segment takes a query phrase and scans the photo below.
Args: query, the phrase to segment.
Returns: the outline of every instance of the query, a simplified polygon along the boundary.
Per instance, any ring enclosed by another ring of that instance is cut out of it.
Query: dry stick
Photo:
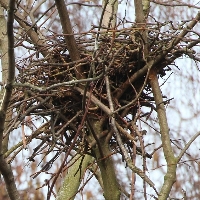
[[[79,83],[90,82],[95,81],[102,77],[103,75],[103,73],[100,74],[100,75],[94,78],[90,78],[75,80],[73,80],[65,82],[57,83],[52,85],[48,87],[39,87],[32,84],[26,83],[14,83],[13,86],[16,87],[25,87],[30,88],[37,91],[41,92],[45,92],[52,89],[62,86],[72,86]]]
[[[132,171],[136,173],[152,187],[155,191],[157,193],[156,189],[153,182],[144,174],[142,170],[133,165],[132,160],[131,160],[125,147],[120,136],[120,134],[116,126],[115,118],[112,115],[111,117],[111,124],[114,131],[116,133],[117,141],[122,152],[126,162],[129,167]],[[110,86],[108,76],[105,77],[105,78],[107,94],[108,99],[111,112],[113,113],[114,111],[114,107],[111,95]]]
[[[32,140],[34,138],[38,135],[45,131],[46,130],[46,126],[49,125],[49,122],[47,122],[40,127],[31,135],[26,138],[26,143],[29,144]],[[12,153],[17,150],[17,148],[21,147],[22,150],[23,148],[23,141],[20,142],[14,146],[13,146],[4,154],[4,158],[6,158]],[[21,151],[19,151],[13,156],[12,156],[10,160],[14,160],[14,157]]]
[[[86,57],[82,59],[79,59],[79,60],[66,63],[42,63],[34,64],[35,66],[39,66],[37,65],[42,66],[72,66],[76,64],[82,63],[87,64],[88,64],[88,62],[90,58],[89,56]],[[69,71],[75,68],[73,67],[69,70]]]
[[[189,3],[184,3],[180,1],[177,1],[177,3],[172,5],[174,6],[172,7],[180,6],[184,6],[190,8],[195,8],[200,9],[200,6],[195,6],[198,5],[198,4],[193,5]],[[155,0],[151,0],[151,2],[152,2],[159,5],[168,6],[171,8],[172,6],[171,2],[167,1],[166,2],[162,1]]]
[[[105,14],[106,7],[108,3],[108,0],[107,0],[103,8],[101,15],[98,29],[97,34],[95,40],[95,48],[98,48],[98,43],[97,45],[99,37],[102,24],[103,20],[104,12]]]
[[[135,132],[137,135],[138,136],[141,148],[141,151],[143,163],[143,171],[145,175],[146,173],[147,168],[146,163],[146,159],[144,151],[144,142],[142,134],[139,132],[138,127],[134,124],[137,123],[132,121],[132,123],[131,123]],[[141,89],[140,90],[139,94],[137,94],[137,92],[132,84],[133,83],[130,83],[138,97],[136,100],[138,101],[138,115],[139,117],[141,112],[140,107],[141,107],[139,99],[140,95],[140,92],[141,94],[145,86],[148,79],[149,71],[150,73],[150,67],[145,78],[145,80]],[[145,200],[147,199],[146,187],[146,183],[143,179],[143,187]],[[141,122],[139,118],[139,127],[141,131]],[[134,121],[138,119],[136,117],[135,115],[135,119]],[[135,181],[135,178],[134,179]],[[132,186],[133,188],[133,185]]]
[[[132,170],[131,185],[131,189],[130,200],[133,200],[134,199],[135,189],[136,175]],[[134,166],[136,163],[136,145],[137,144],[133,145],[132,150],[132,162]],[[132,136],[133,134],[135,138],[136,134],[134,130],[132,128],[131,130]]]
[[[116,113],[132,105],[138,100],[141,95],[141,94],[143,91],[144,87],[145,87],[148,80],[148,75],[149,77],[150,70],[153,64],[153,61],[151,61],[150,63],[149,61],[148,69],[144,82],[142,87],[139,92],[133,100],[124,106],[121,107],[114,111],[112,112],[115,113]],[[130,78],[126,79],[129,80],[129,81],[131,85],[131,81],[128,79]]]
[[[143,170],[144,174],[146,174],[147,168],[146,164],[146,160],[144,148],[145,148],[144,145],[143,135],[142,135],[138,129],[138,127],[134,124],[133,123],[133,127],[139,139],[140,144],[141,148],[141,152],[143,160]],[[143,179],[143,183],[144,195],[145,199],[147,198],[146,187],[146,183]],[[141,131],[141,127],[140,125],[140,129]]]
[[[81,6],[94,7],[101,7],[101,5],[97,4],[89,4],[77,2],[70,2],[72,3],[67,3],[67,7],[69,5],[77,5]]]

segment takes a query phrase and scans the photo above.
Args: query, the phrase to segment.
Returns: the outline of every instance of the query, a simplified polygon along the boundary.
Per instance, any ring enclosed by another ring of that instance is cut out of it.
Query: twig
[[[138,100],[142,93],[144,88],[146,85],[150,71],[151,68],[153,64],[153,63],[152,61],[149,65],[147,73],[143,84],[142,87],[139,92],[133,100],[124,106],[121,107],[114,111],[113,110],[113,114],[118,112],[132,105]],[[130,82],[131,85],[131,81],[128,79]]]
[[[112,114],[111,110],[104,104],[93,95],[91,95],[91,101],[100,108],[108,115],[111,116]],[[84,94],[84,90],[82,90],[82,89],[78,87],[74,87],[74,89],[78,91],[83,95]],[[90,93],[88,92],[86,92],[86,96],[89,98],[90,97]]]
[[[58,87],[63,86],[72,86],[79,83],[90,82],[97,80],[103,76],[103,73],[98,76],[94,78],[89,78],[77,80],[72,80],[67,82],[57,83],[45,88],[46,87],[39,87],[29,83],[13,83],[13,86],[16,87],[25,87],[30,88],[37,91],[41,92],[45,92]]]

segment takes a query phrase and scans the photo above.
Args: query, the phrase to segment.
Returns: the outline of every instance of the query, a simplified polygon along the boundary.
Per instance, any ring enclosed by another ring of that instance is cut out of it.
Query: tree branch
[[[39,87],[29,83],[13,83],[13,86],[16,87],[25,87],[30,88],[32,89],[40,92],[44,92],[48,91],[52,89],[54,89],[61,86],[72,86],[79,83],[90,82],[95,81],[102,77],[103,75],[103,73],[98,76],[94,78],[88,78],[84,79],[76,80],[75,79],[70,81],[65,82],[57,83],[45,88],[46,87],[41,87],[41,86]]]
[[[164,103],[162,96],[161,90],[159,84],[156,69],[152,69],[150,73],[150,74],[149,78],[152,89],[153,95],[155,100],[157,113],[159,121],[161,136],[164,154],[167,164],[167,172],[165,176],[164,183],[159,194],[158,199],[161,200],[166,200],[168,197],[171,190],[172,186],[176,180],[176,175],[177,159],[175,158],[173,150],[171,144],[169,133],[169,129],[166,114]]]
[[[80,55],[76,42],[73,32],[70,20],[68,13],[67,7],[66,6],[64,0],[55,0],[55,1],[60,18],[63,31],[65,39],[66,45],[67,43],[67,48],[72,61],[75,61],[80,59]],[[82,66],[78,66],[76,69],[76,77],[77,79],[81,79],[85,77],[84,76],[82,73]]]
[[[23,17],[19,12],[15,12],[14,15],[15,19],[20,25],[27,33],[28,35],[31,39],[34,45],[36,45],[39,49],[41,53],[44,57],[46,57],[50,54],[49,53],[47,49],[46,47],[45,49],[45,43],[43,39],[39,38],[38,34],[33,30],[33,26],[28,25],[30,24],[25,23],[24,19],[23,21]],[[0,0],[0,4],[4,9],[8,10],[8,5],[6,1],[4,0]]]
[[[19,194],[16,187],[14,178],[12,170],[4,158],[2,151],[3,134],[5,123],[6,115],[8,107],[12,93],[12,84],[14,80],[15,72],[15,67],[14,46],[14,35],[13,30],[14,16],[15,4],[15,0],[10,0],[9,4],[8,15],[7,25],[8,43],[8,56],[9,60],[8,61],[9,65],[8,72],[8,77],[2,102],[0,109],[0,170],[4,178],[6,185],[7,191],[11,200],[19,200],[20,198]]]
[[[118,0],[103,0],[102,4],[103,10],[106,10],[103,13],[102,26],[106,27],[107,28],[114,28],[116,25],[117,14],[118,6]]]
[[[81,182],[84,176],[84,174],[88,166],[91,165],[94,160],[94,158],[89,155],[80,156],[78,153],[72,160],[71,163],[74,163],[69,169],[67,174],[64,179],[64,181],[62,185],[56,198],[56,200],[62,200],[66,199],[66,200],[70,199],[72,200],[74,199],[76,195]]]
[[[178,44],[190,30],[192,30],[193,27],[199,22],[200,18],[200,12],[198,12],[195,18],[188,24],[186,28],[182,30],[182,31],[175,39],[171,41],[167,48],[164,51],[163,49],[163,53],[162,53],[156,57],[154,64],[155,65],[157,64],[164,59],[165,56]]]
[[[200,132],[197,132],[190,140],[185,146],[182,150],[177,158],[177,164],[179,162],[184,154],[190,146],[195,139],[200,135]]]

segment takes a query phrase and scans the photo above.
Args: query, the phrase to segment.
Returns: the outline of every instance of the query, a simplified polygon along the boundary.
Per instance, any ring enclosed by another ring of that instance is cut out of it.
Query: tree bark
[[[11,200],[19,200],[20,196],[16,187],[14,176],[12,170],[10,166],[6,161],[4,157],[4,154],[7,149],[8,142],[8,138],[5,139],[7,140],[3,140],[3,135],[6,122],[5,123],[7,115],[8,116],[10,117],[10,113],[11,112],[7,113],[8,107],[12,93],[12,85],[14,80],[15,74],[15,67],[14,46],[14,35],[13,30],[14,16],[15,4],[15,0],[10,0],[9,5],[8,13],[7,26],[7,30],[4,34],[7,32],[7,36],[4,36],[2,41],[3,43],[1,47],[1,53],[5,52],[5,50],[8,50],[8,65],[6,60],[4,60],[2,64],[3,72],[5,76],[6,80],[6,84],[3,97],[1,104],[0,111],[0,171],[2,174],[5,181],[8,194]],[[4,27],[6,26],[4,21],[2,18],[2,24]],[[8,41],[7,45],[9,45],[7,49],[5,44],[6,40]],[[3,16],[3,12],[1,8],[1,13]],[[8,35],[8,40],[6,38]]]
[[[120,192],[119,188],[120,188],[117,180],[114,165],[111,156],[112,156],[112,152],[110,151],[108,142],[105,137],[104,137],[99,140],[99,141],[101,148],[100,150],[96,144],[96,147],[94,149],[95,156],[97,161],[97,163],[100,169],[103,183],[103,186],[104,196],[106,200],[119,200],[120,198]],[[94,130],[97,135],[102,131],[100,124],[97,120],[96,122],[93,122],[92,125]],[[102,152],[104,157],[102,159]]]
[[[164,178],[164,182],[161,188],[161,190],[158,196],[158,200],[166,200],[168,197],[174,183],[175,183],[176,179],[177,157],[176,159],[172,148],[169,134],[169,130],[164,103],[162,96],[161,90],[159,84],[156,69],[152,69],[150,73],[149,79],[152,89],[153,95],[155,100],[157,113],[159,121],[160,130],[162,143],[165,159],[167,163],[167,173],[166,173]]]
[[[103,15],[102,26],[108,28],[114,28],[116,26],[117,18],[118,2],[118,0],[103,0],[102,3],[102,7],[104,12]]]
[[[80,55],[73,32],[70,20],[68,13],[67,7],[66,6],[64,0],[55,0],[58,11],[59,14],[65,40],[67,47],[70,56],[72,61],[75,61],[80,59]],[[76,72],[76,77],[77,79],[81,79],[84,78],[82,66],[78,66]]]
[[[79,154],[78,154],[72,159],[71,163],[75,162],[69,169],[67,174],[64,179],[63,183],[56,198],[56,200],[73,200],[75,197],[78,191],[78,189],[86,171],[89,165],[90,165],[93,163],[94,159],[93,157],[89,155],[85,155],[84,157]]]

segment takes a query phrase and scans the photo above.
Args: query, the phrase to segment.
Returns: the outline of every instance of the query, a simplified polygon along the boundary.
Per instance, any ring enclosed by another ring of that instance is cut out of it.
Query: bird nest
[[[84,40],[84,42],[79,39],[78,41],[80,48],[80,60],[75,61],[71,61],[70,57],[62,38],[54,38],[53,45],[48,48],[52,49],[48,58],[38,59],[32,56],[23,60],[23,64],[18,65],[19,74],[16,82],[30,84],[28,88],[32,94],[27,95],[30,97],[34,95],[44,97],[51,97],[49,101],[55,109],[66,111],[71,116],[79,110],[82,109],[82,95],[73,88],[78,85],[79,87],[84,89],[86,82],[93,83],[94,87],[92,94],[104,102],[106,106],[108,106],[105,82],[105,76],[109,77],[110,86],[113,97],[114,97],[120,87],[130,77],[139,70],[144,67],[145,63],[143,56],[142,48],[138,46],[139,44],[133,42],[130,36],[130,30],[127,32],[119,34],[114,40],[112,35],[106,35],[101,37],[98,42],[98,49],[94,50],[89,46],[95,46],[95,39]],[[130,86],[119,99],[117,98],[119,105],[115,106],[122,106],[125,102],[129,101],[135,97],[137,90],[141,83],[143,83],[145,75],[134,85],[136,92],[130,82]],[[83,81],[77,80],[76,76],[78,67],[82,68]],[[45,109],[45,107],[41,107],[41,109]],[[24,88],[20,90],[24,91]]]
[[[139,107],[143,106],[150,107],[151,111],[142,116],[149,115],[154,107],[150,101],[153,100],[149,93],[150,90],[146,76],[147,72],[139,73],[146,63],[143,54],[143,47],[141,43],[133,40],[132,33],[132,29],[125,29],[115,33],[100,35],[98,42],[95,34],[90,37],[90,33],[76,38],[80,54],[80,59],[76,61],[71,60],[63,37],[52,37],[47,40],[49,55],[46,57],[37,56],[36,52],[16,64],[19,71],[16,81],[18,86],[11,102],[11,107],[15,108],[16,114],[21,123],[28,125],[25,120],[26,116],[42,117],[45,128],[35,130],[31,136],[41,140],[43,142],[35,148],[30,160],[34,160],[34,158],[43,148],[45,141],[63,151],[68,151],[78,148],[78,145],[84,140],[84,136],[88,131],[85,123],[86,119],[85,116],[93,120],[99,120],[104,119],[104,124],[102,129],[103,133],[100,137],[104,136],[111,131],[109,119],[111,113],[105,111],[109,108],[108,89],[106,85],[106,76],[109,82],[110,96],[113,102],[114,108],[116,110],[115,115],[119,128],[126,129],[131,129],[130,120],[124,118],[131,114],[134,119]],[[127,146],[132,148],[133,143],[131,141],[132,135],[127,136],[127,132],[122,137]],[[113,149],[118,149],[116,140],[114,135],[110,138],[110,142]],[[77,79],[78,68],[81,68],[81,79]],[[151,49],[156,52],[156,46],[152,41]],[[133,75],[137,77],[132,79]],[[161,71],[163,75],[164,69]]]

